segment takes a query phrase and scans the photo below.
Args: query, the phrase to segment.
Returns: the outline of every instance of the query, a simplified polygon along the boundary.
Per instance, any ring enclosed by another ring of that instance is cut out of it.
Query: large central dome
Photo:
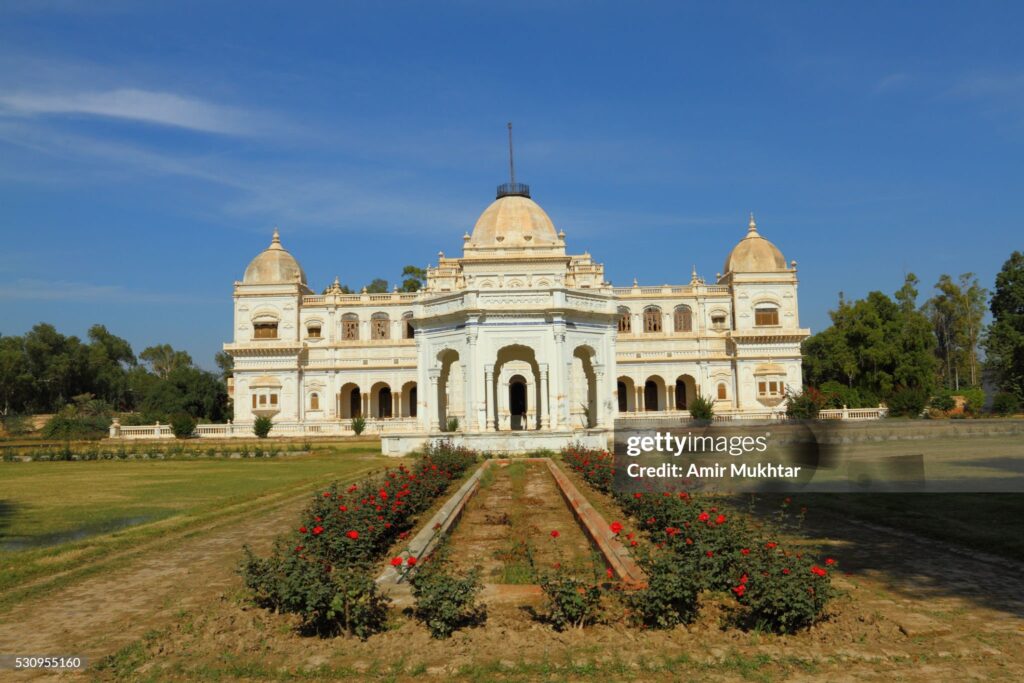
[[[553,223],[549,217],[539,205],[527,196],[519,195],[506,195],[498,198],[482,213],[476,223],[468,244],[473,247],[519,248],[533,246],[547,247],[560,245],[561,241]]]

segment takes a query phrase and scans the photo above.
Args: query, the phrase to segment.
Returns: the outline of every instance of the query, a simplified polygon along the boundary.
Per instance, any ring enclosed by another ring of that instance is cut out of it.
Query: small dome
[[[550,218],[539,205],[527,196],[517,195],[506,195],[498,198],[483,212],[476,223],[468,244],[474,247],[504,247],[549,246],[561,245],[561,241]]]
[[[306,276],[296,259],[286,250],[281,246],[279,234],[275,228],[270,246],[256,257],[247,267],[243,279],[244,284],[269,284],[292,283],[298,282],[304,285],[307,283]]]
[[[780,250],[772,243],[760,235],[757,231],[753,215],[751,215],[747,236],[737,244],[726,259],[723,272],[771,272],[787,270],[785,259]]]

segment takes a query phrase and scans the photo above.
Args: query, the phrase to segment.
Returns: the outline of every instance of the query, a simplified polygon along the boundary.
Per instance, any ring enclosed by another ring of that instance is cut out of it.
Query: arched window
[[[711,313],[710,319],[711,317],[712,328],[717,331],[720,331],[726,329],[727,323],[727,318],[726,313],[718,311]]]
[[[644,333],[658,333],[662,331],[662,317],[661,308],[652,306],[645,309],[643,314],[644,322]]]
[[[779,325],[779,312],[776,306],[768,304],[760,304],[755,307],[755,326],[775,326]]]
[[[415,330],[412,324],[413,314],[412,312],[408,312],[403,315],[403,323],[404,339],[413,339],[415,335]]]
[[[389,317],[386,313],[380,312],[372,314],[371,321],[371,338],[374,340],[385,340],[390,338],[390,321]]]
[[[618,329],[619,333],[631,333],[631,311],[627,308],[623,307],[618,309],[619,316]]]
[[[310,410],[315,411],[320,410],[320,404],[319,397],[318,393],[310,393]]]
[[[352,341],[359,340],[359,320],[357,314],[353,313],[347,313],[342,316],[342,340],[347,341]]]
[[[317,339],[321,338],[322,331],[322,327],[320,321],[312,321],[307,324],[307,336],[312,339]]]
[[[717,398],[720,400],[727,400],[727,389],[726,384],[723,382],[717,385]]]
[[[684,305],[676,307],[674,314],[674,328],[675,332],[687,332],[692,331],[692,312],[689,306]]]

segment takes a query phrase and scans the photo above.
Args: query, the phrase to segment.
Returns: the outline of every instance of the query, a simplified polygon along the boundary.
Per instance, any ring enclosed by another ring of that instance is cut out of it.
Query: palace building
[[[810,332],[799,325],[796,261],[787,264],[780,250],[760,234],[753,218],[712,285],[693,272],[685,285],[614,287],[605,280],[603,267],[588,254],[567,254],[565,237],[521,183],[507,183],[465,236],[461,258],[439,254],[437,266],[429,266],[422,291],[344,294],[337,281],[321,295],[312,290],[297,259],[285,249],[276,230],[270,245],[251,262],[234,288],[234,339],[223,347],[234,359],[234,423],[246,426],[258,416],[271,416],[279,433],[350,433],[353,418],[364,418],[367,432],[381,433],[384,453],[402,454],[435,437],[448,436],[496,451],[557,447],[571,440],[605,444],[616,420],[688,416],[687,405],[698,395],[713,401],[718,416],[766,415],[781,410],[786,391],[802,387],[800,343]]]

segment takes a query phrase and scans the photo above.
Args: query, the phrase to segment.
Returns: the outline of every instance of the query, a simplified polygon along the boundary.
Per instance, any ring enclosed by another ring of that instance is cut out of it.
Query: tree
[[[24,347],[24,340],[20,337],[0,337],[0,414],[6,416],[11,414],[24,412],[32,400],[33,378],[27,367],[27,359]]]
[[[233,357],[225,351],[218,351],[215,355],[215,361],[220,371],[222,379],[226,380],[233,375]]]
[[[865,299],[849,302],[840,296],[839,306],[831,312],[832,326],[805,340],[803,347],[805,371],[809,385],[818,387],[830,381],[844,384],[855,391],[863,403],[891,398],[897,390],[910,389],[927,394],[934,388],[936,360],[934,352],[935,340],[930,321],[916,309],[916,277],[908,273],[903,287],[897,293],[897,302],[881,292],[870,292]]]
[[[401,291],[406,292],[416,292],[422,289],[426,280],[426,270],[412,265],[406,265],[402,272],[403,280],[401,287]]]
[[[978,351],[986,300],[988,292],[980,286],[973,272],[959,275],[959,281],[955,283],[949,275],[943,274],[935,286],[939,292],[925,303],[924,311],[933,326],[937,342],[937,355],[942,363],[941,370],[945,385],[952,389],[960,389],[960,378],[969,379],[971,386],[976,386],[978,382]]]
[[[120,409],[126,408],[129,400],[127,374],[129,369],[135,366],[137,362],[129,342],[112,334],[102,325],[94,325],[89,329],[88,336],[90,340],[88,351],[90,372],[92,378],[91,389],[99,397]]]
[[[1024,253],[1015,251],[1004,264],[995,281],[995,290],[990,303],[992,322],[985,332],[983,344],[987,354],[986,369],[990,371],[1000,389],[1015,394],[1019,400],[1024,400]]]
[[[152,371],[160,378],[166,378],[174,369],[192,366],[193,360],[187,352],[174,350],[169,344],[162,344],[146,348],[139,356],[144,361],[148,363]]]
[[[369,293],[388,293],[388,283],[385,279],[377,278],[372,280],[370,284],[366,286],[366,291]]]

